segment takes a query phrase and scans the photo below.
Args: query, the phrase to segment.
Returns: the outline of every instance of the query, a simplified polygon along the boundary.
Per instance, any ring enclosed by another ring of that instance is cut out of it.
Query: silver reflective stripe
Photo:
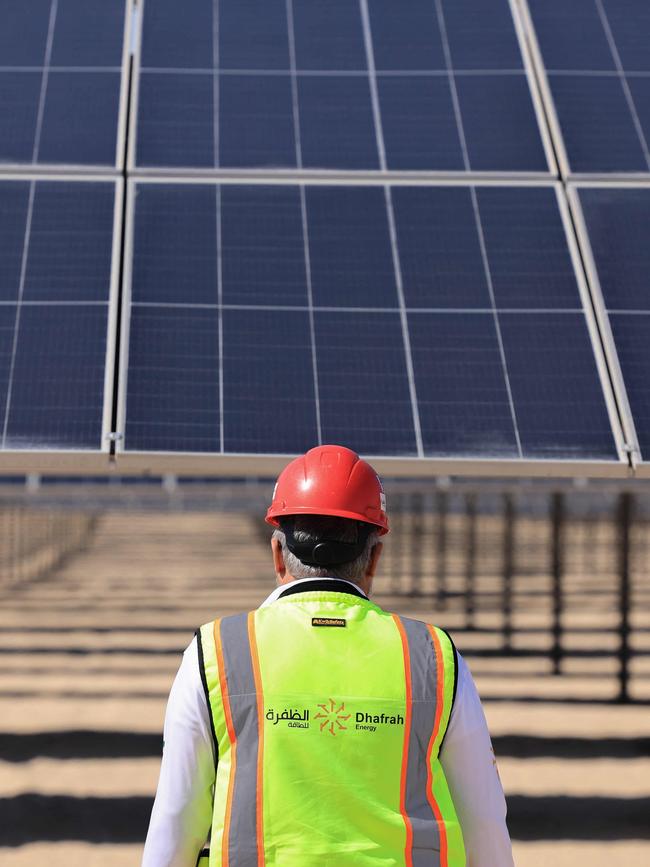
[[[425,623],[401,617],[409,648],[412,698],[405,798],[405,810],[411,822],[413,834],[412,867],[435,867],[440,864],[440,843],[438,823],[427,797],[427,750],[434,730],[437,701],[437,673],[435,652],[430,634]]]
[[[259,734],[255,683],[248,632],[248,615],[242,614],[223,618],[220,625],[220,633],[232,720],[237,743],[236,752],[236,765],[228,844],[229,867],[258,867],[257,836],[257,768],[259,745]]]

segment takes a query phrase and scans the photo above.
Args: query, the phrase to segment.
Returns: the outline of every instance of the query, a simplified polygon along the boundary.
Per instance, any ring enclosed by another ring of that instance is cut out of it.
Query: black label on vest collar
[[[319,627],[346,627],[346,620],[342,618],[313,617],[312,617],[312,626]]]

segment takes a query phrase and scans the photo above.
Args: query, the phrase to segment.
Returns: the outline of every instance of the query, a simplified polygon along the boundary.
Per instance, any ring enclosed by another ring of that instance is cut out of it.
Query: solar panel
[[[255,169],[374,171],[498,172],[549,175],[549,163],[538,121],[538,97],[531,93],[531,83],[508,0],[456,0],[414,0],[398,6],[389,0],[333,0],[327,4],[317,0],[220,0],[219,4],[206,0],[145,2],[134,96],[133,166],[140,169],[206,170]]]
[[[110,380],[105,391],[105,381],[114,349],[109,340],[109,310],[116,287],[117,272],[113,252],[117,211],[115,182],[19,179],[0,179],[0,448],[3,452],[22,451],[106,451],[108,444],[102,440],[111,417],[105,418],[105,405],[111,403]]]
[[[294,453],[322,440],[353,443],[362,453],[382,456],[530,460],[617,461],[617,447],[571,254],[554,186],[433,185],[415,186],[181,183],[142,181],[131,186],[129,232],[132,255],[129,303],[125,306],[123,371],[120,402],[121,460],[140,452],[247,455]]]
[[[620,186],[619,174],[650,174],[650,8],[644,0],[408,0],[138,0],[6,0],[0,36],[0,238],[0,451],[7,468],[49,455],[98,466],[112,447],[124,469],[274,472],[282,459],[323,441],[340,441],[381,462],[385,472],[587,473],[624,475],[637,444],[650,467],[650,366],[647,360],[648,187]],[[556,182],[555,150],[563,179],[582,174],[614,177],[619,187],[581,185],[569,192],[578,228],[576,237],[564,188]],[[122,185],[128,183],[127,223],[122,237]],[[581,257],[587,262],[593,299],[584,278]]]
[[[0,167],[49,166],[72,166],[114,169],[121,165],[124,130],[126,76],[124,74],[126,11],[130,4],[122,0],[32,0],[28,3],[17,0],[3,2],[0,35]]]
[[[579,203],[584,245],[590,270],[590,277],[606,315],[601,324],[610,353],[610,365],[616,373],[620,367],[623,381],[620,387],[623,393],[621,404],[625,410],[628,400],[633,422],[628,424],[627,438],[631,448],[640,447],[640,459],[648,466],[650,455],[650,298],[648,291],[648,276],[650,269],[650,185],[622,187],[575,186],[571,193]],[[633,456],[638,461],[639,453]]]
[[[564,152],[562,160],[564,174],[650,173],[650,6],[646,0],[586,0],[527,0],[539,48],[559,130],[558,143]]]

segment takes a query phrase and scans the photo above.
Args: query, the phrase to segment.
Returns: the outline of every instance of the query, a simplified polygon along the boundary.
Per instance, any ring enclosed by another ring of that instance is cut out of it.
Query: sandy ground
[[[77,797],[95,810],[77,836],[97,839],[97,825],[123,802],[134,817],[146,815],[158,774],[157,748],[168,690],[182,652],[197,625],[218,614],[255,607],[273,586],[267,552],[246,516],[106,514],[89,549],[46,580],[0,590],[0,813],[12,809],[13,845],[0,847],[1,867],[25,867],[45,863],[50,867],[119,867],[138,864],[142,845],[141,824],[135,824],[119,843],[41,841],[54,800],[64,804],[68,829],[73,829]],[[650,711],[643,705],[625,707],[597,702],[615,694],[615,670],[610,660],[585,658],[568,664],[565,677],[552,677],[546,659],[480,656],[481,648],[494,646],[494,634],[463,633],[454,610],[436,618],[427,602],[389,596],[389,580],[378,578],[376,600],[384,606],[437,621],[451,629],[475,674],[499,757],[500,774],[514,810],[552,810],[567,802],[577,822],[536,840],[521,824],[512,829],[517,867],[650,865],[650,839],[636,826],[598,840],[602,818],[611,807],[619,816],[646,809],[650,824],[650,755],[633,745],[650,737]],[[640,695],[648,688],[648,666],[642,665],[634,686]],[[575,617],[597,633],[599,618],[585,611]],[[246,566],[235,553],[237,542],[246,543],[249,554]],[[572,754],[572,739],[586,742],[586,754]],[[127,747],[110,739],[125,732]],[[587,643],[594,638],[581,632],[574,640]],[[0,842],[7,842],[6,832],[0,821]],[[532,746],[520,746],[521,739],[532,739]],[[606,810],[590,818],[586,810]],[[598,799],[615,799],[603,807]],[[14,751],[25,751],[19,762]]]

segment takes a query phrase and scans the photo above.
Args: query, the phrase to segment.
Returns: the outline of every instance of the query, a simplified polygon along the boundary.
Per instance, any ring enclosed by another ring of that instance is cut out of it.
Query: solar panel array
[[[105,465],[107,452],[125,469],[256,474],[319,442],[340,441],[375,459],[384,472],[493,472],[623,475],[650,453],[650,400],[647,353],[650,162],[648,158],[650,14],[645,1],[583,0],[409,0],[183,0],[36,0],[30,5],[8,0],[0,38],[0,405],[2,464],[30,468]]]

